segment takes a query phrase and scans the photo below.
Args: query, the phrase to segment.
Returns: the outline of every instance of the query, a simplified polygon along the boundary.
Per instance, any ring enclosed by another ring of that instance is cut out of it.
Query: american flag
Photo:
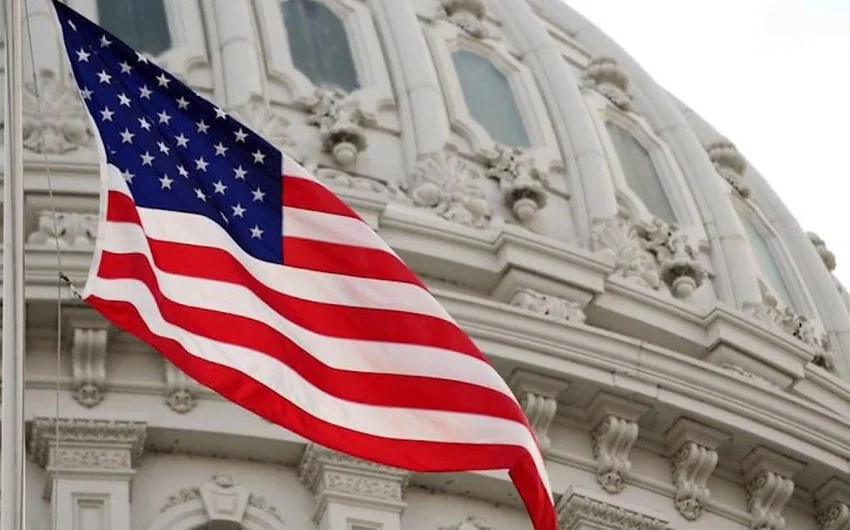
[[[117,326],[143,340],[193,378],[241,406],[312,441],[361,458],[414,471],[452,471],[508,469],[537,530],[554,530],[557,526],[547,474],[531,427],[510,389],[469,338],[385,242],[330,190],[291,158],[112,35],[63,4],[53,0],[65,46],[83,101],[95,126],[100,144],[103,204],[94,260],[83,294],[84,299]]]

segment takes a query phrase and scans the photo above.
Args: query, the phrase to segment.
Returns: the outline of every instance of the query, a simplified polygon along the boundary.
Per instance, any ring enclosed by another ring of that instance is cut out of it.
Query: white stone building
[[[850,299],[831,274],[835,259],[817,237],[804,232],[766,182],[727,139],[654,82],[626,52],[559,0],[67,0],[70,5],[114,32],[310,167],[368,220],[425,281],[511,384],[543,444],[563,529],[692,529],[847,530],[850,520]],[[29,0],[28,23],[34,37],[34,60],[27,54],[25,110],[28,325],[26,412],[28,423],[27,498],[30,530],[350,529],[415,530],[517,530],[531,527],[511,484],[502,473],[410,474],[333,454],[228,403],[187,379],[151,349],[110,327],[57,284],[57,265],[80,287],[88,271],[98,213],[98,171],[91,131],[73,84],[47,0]]]

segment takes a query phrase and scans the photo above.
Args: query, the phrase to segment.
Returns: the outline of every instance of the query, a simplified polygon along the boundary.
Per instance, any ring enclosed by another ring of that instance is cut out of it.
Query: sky
[[[629,52],[663,86],[731,140],[774,189],[804,229],[819,234],[837,258],[836,276],[850,288],[850,0],[565,0]]]

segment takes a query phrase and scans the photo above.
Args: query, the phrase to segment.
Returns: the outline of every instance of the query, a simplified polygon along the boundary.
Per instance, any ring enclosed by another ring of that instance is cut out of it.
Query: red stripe
[[[410,375],[366,373],[335,369],[324,364],[269,325],[242,316],[184,305],[168,299],[159,286],[155,272],[143,254],[116,254],[103,251],[98,272],[99,277],[109,279],[134,279],[142,282],[152,294],[163,317],[166,321],[191,333],[224,343],[243,347],[263,353],[289,366],[314,385],[327,393],[346,400],[379,406],[429,409],[481,414],[509,419],[527,425],[527,420],[516,402],[502,393],[483,387],[461,382]]]
[[[268,287],[251,275],[244,265],[224,250],[163,241],[147,238],[154,262],[159,269],[174,274],[219,281],[245,286],[281,315],[300,326],[329,337],[423,345],[445,349],[484,359],[482,354],[465,333],[453,323],[436,317],[394,310],[355,307],[311,301],[283,294]],[[126,195],[115,193],[110,195],[106,216],[108,221],[140,223],[134,204]]]
[[[408,283],[427,289],[415,274],[398,258],[382,250],[339,244],[286,236],[283,240],[283,249],[284,263],[288,266],[309,270],[350,276]]]
[[[320,183],[303,178],[290,176],[283,174],[283,206],[320,212],[353,218],[363,221],[351,208],[338,198],[335,194]]]
[[[489,444],[464,444],[392,439],[367,434],[331,424],[313,416],[239,371],[198,358],[190,354],[176,342],[153,334],[134,307],[129,303],[108,301],[91,295],[86,301],[120,328],[136,336],[153,347],[192,378],[217,392],[227,399],[303,437],[326,447],[358,457],[387,465],[419,472],[442,472],[496,469],[511,469],[511,477],[526,505],[536,530],[557,530],[557,518],[552,503],[528,452],[520,446]]]

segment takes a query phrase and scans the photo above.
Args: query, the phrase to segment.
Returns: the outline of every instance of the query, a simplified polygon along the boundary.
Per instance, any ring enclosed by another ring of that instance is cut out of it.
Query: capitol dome
[[[806,233],[737,146],[654,81],[627,52],[560,0],[66,0],[70,6],[105,27],[305,165],[359,213],[404,259],[492,362],[519,399],[544,452],[562,530],[850,529],[850,297],[834,277],[835,259],[819,236]],[[112,327],[56,280],[59,269],[81,288],[88,274],[96,234],[100,186],[96,142],[71,74],[48,0],[28,0],[27,25],[36,39],[25,60],[24,113],[27,316],[27,498],[30,529],[108,530],[522,530],[532,526],[507,473],[412,473],[360,460],[315,445],[235,406],[194,382],[149,347]]]

